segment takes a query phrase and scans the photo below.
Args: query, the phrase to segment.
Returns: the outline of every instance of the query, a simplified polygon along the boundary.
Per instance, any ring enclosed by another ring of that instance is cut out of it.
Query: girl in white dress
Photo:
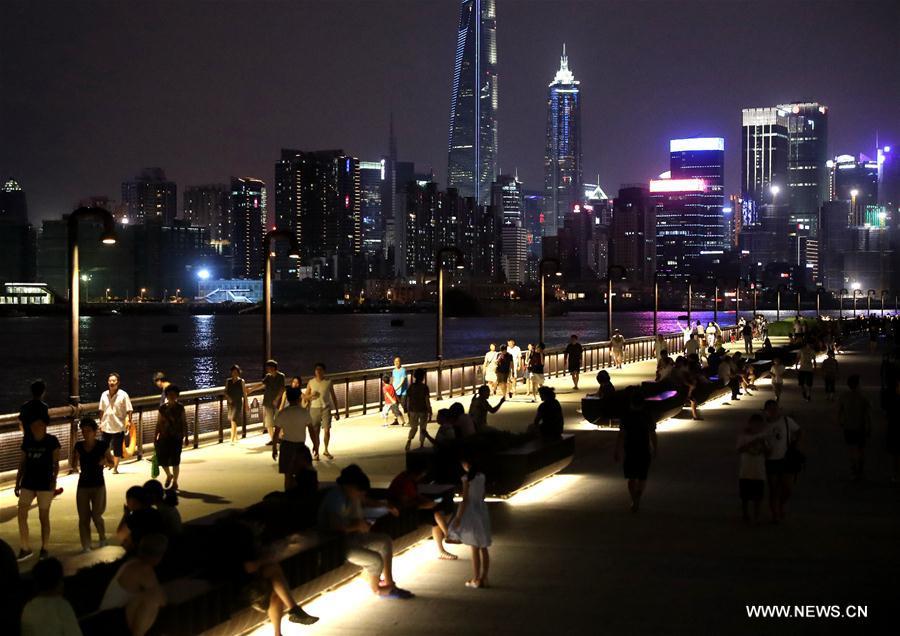
[[[467,474],[462,477],[463,499],[449,528],[449,537],[471,547],[473,560],[474,577],[465,583],[466,587],[475,588],[487,587],[490,561],[488,548],[491,544],[491,530],[489,513],[484,499],[486,479],[484,473],[473,466],[471,460],[463,459],[462,465]]]
[[[488,385],[491,389],[491,395],[496,394],[497,384],[496,366],[498,354],[495,343],[491,343],[489,347],[489,351],[485,353],[483,364],[483,371],[484,383]]]

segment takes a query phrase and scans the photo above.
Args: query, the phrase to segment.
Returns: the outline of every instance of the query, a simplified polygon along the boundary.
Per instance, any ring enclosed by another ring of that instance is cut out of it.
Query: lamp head
[[[101,238],[101,242],[106,245],[113,245],[117,243],[117,237],[113,231],[108,231],[103,234]]]
[[[859,192],[859,190],[854,188],[850,192],[850,194],[852,198],[856,198],[858,196]]]

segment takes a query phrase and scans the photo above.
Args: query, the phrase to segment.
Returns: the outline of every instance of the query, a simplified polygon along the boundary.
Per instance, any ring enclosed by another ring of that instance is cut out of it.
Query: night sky
[[[0,177],[15,176],[27,191],[31,219],[55,217],[89,194],[120,199],[120,183],[147,166],[162,166],[183,192],[184,185],[226,181],[230,175],[257,176],[271,185],[280,148],[342,148],[366,160],[376,160],[387,151],[389,113],[394,112],[401,158],[433,169],[444,185],[452,68],[458,15],[458,0],[174,2],[3,2],[0,6]],[[597,174],[610,196],[621,183],[644,181],[667,168],[668,138],[682,136],[725,136],[729,192],[739,191],[740,108],[814,99],[830,106],[830,154],[872,152],[877,131],[882,142],[900,145],[900,1],[869,1],[603,1],[498,0],[499,116],[500,166],[505,173],[517,169],[527,188],[542,188],[547,86],[558,67],[561,45],[566,41],[571,69],[582,83],[585,180]]]

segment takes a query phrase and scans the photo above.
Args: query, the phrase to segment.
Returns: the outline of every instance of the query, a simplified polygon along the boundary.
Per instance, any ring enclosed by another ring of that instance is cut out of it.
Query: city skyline
[[[451,24],[458,22],[458,1],[430,3],[388,3],[375,18],[372,3],[357,3],[338,20],[336,8],[313,2],[294,8],[275,2],[251,13],[243,3],[233,4],[232,18],[248,27],[273,30],[264,50],[245,60],[236,41],[222,48],[233,28],[207,6],[167,7],[168,20],[149,32],[134,32],[121,26],[135,7],[92,2],[90,10],[51,4],[7,3],[2,29],[2,103],[0,163],[3,179],[14,177],[27,193],[33,221],[59,216],[87,196],[116,196],[124,182],[148,166],[160,166],[180,188],[249,175],[274,183],[271,157],[282,147],[341,148],[363,160],[386,155],[385,133],[390,112],[396,113],[399,157],[434,169],[439,184],[446,185],[446,115],[451,89],[447,78],[455,52]],[[771,28],[771,38],[790,37],[780,52],[753,48],[752,57],[762,67],[779,58],[783,73],[739,67],[741,46],[750,46],[747,24],[764,20],[776,3],[724,6],[698,2],[676,9],[659,3],[624,4],[516,3],[497,1],[500,91],[498,172],[518,172],[526,188],[540,187],[543,170],[546,78],[556,71],[562,42],[588,91],[583,104],[584,173],[597,174],[606,191],[615,191],[621,183],[646,181],[666,168],[665,141],[678,137],[719,136],[726,138],[726,193],[739,192],[740,109],[811,99],[830,106],[829,155],[874,153],[876,129],[882,142],[896,141],[900,131],[891,105],[900,102],[900,88],[888,56],[865,57],[856,62],[826,43],[852,32],[863,42],[886,41],[899,10],[887,2],[871,2],[851,10],[838,3],[818,2],[814,13],[803,17],[821,27],[798,33],[790,28],[798,18],[778,13],[783,20]],[[330,112],[313,109],[259,64],[285,47],[292,28],[314,53],[317,45],[336,54],[314,67],[300,57],[295,70],[331,100]],[[649,34],[669,17],[666,38],[674,50],[687,41],[694,55],[706,50],[719,78],[730,68],[733,81],[727,87],[677,67],[681,55],[615,44],[616,30],[633,24]],[[222,100],[213,83],[235,81],[224,76],[243,78],[235,106]],[[172,80],[170,91],[149,96],[150,84],[143,76],[152,68]],[[698,42],[676,27],[700,20],[711,41]],[[820,55],[806,63],[783,54],[807,46]],[[162,44],[192,28],[192,39],[167,49]],[[592,38],[590,24],[603,24],[611,38]],[[79,48],[65,44],[71,26],[79,35]],[[740,11],[744,25],[729,27],[726,17]],[[135,59],[130,53],[142,46],[152,54]],[[86,45],[102,31],[104,47]],[[402,90],[373,92],[368,88],[378,84]],[[649,103],[666,106],[652,118]],[[345,78],[361,84],[348,93]],[[638,98],[654,92],[665,101]],[[153,117],[147,117],[146,104],[154,104]],[[348,44],[341,52],[331,40]],[[263,109],[252,111],[255,97]],[[310,25],[327,34],[313,34]]]

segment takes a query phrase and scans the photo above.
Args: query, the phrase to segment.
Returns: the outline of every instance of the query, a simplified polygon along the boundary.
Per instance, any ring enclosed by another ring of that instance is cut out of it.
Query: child
[[[784,380],[784,374],[786,369],[780,358],[774,358],[770,371],[771,375],[771,380],[774,392],[776,402],[780,401]]]
[[[43,634],[81,634],[77,619],[72,607],[63,596],[63,566],[56,558],[48,558],[38,562],[31,571],[37,588],[37,595],[25,605],[22,615],[22,634],[26,636],[37,636]]]
[[[383,426],[388,426],[388,417],[393,412],[394,420],[391,425],[404,424],[404,415],[395,389],[392,383],[392,378],[389,374],[382,377],[383,382],[382,387],[384,405],[382,411],[382,416],[384,420]]]
[[[484,473],[480,471],[470,459],[465,459],[460,463],[467,474],[462,477],[463,499],[449,528],[449,538],[472,547],[474,578],[466,581],[465,586],[471,588],[486,588],[488,584],[488,574],[490,562],[488,549],[491,543],[490,517],[484,500],[486,479]]]
[[[836,360],[834,349],[829,349],[826,360],[821,365],[825,387],[826,399],[832,402],[835,398],[835,389],[838,370],[838,364]]]
[[[767,447],[766,434],[767,430],[765,420],[761,414],[753,414],[748,422],[738,436],[737,443],[737,449],[739,453],[739,492],[742,504],[742,513],[744,522],[751,523],[750,504],[753,503],[753,524],[759,521],[761,505],[764,493],[766,474],[766,468],[765,464]]]

